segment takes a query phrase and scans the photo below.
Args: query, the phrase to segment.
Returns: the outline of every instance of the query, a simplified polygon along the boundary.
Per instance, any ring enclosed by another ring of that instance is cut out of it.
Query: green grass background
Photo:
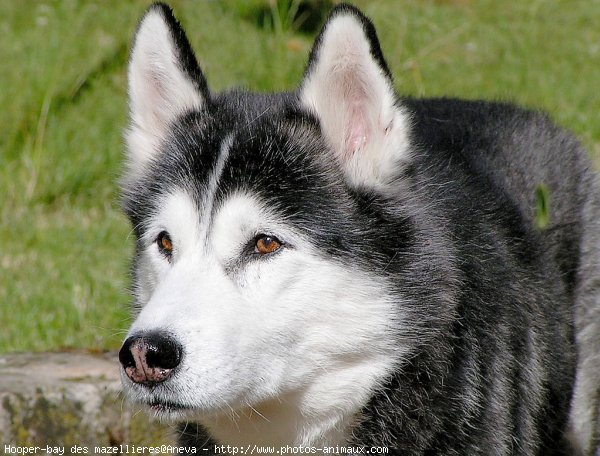
[[[126,124],[126,64],[130,41],[138,19],[149,2],[99,1],[0,1],[0,205],[0,351],[45,350],[70,348],[117,349],[128,324],[128,262],[134,245],[128,224],[119,211],[117,183],[123,155],[122,131]],[[578,134],[598,164],[600,147],[600,0],[464,1],[356,1],[375,22],[399,93],[425,96],[448,95],[472,98],[505,99],[549,111],[556,121]],[[299,30],[299,23],[280,5],[278,10],[266,1],[173,1],[172,5],[190,37],[213,91],[239,85],[262,91],[294,88],[299,83],[313,36]]]

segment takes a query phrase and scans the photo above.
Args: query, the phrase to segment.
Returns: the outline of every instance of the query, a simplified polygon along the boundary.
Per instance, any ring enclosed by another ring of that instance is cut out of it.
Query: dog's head
[[[228,413],[239,414],[246,406],[269,413],[261,404],[278,403],[316,421],[343,419],[359,409],[417,338],[419,319],[411,305],[401,305],[407,297],[398,292],[398,280],[410,290],[410,277],[400,277],[408,266],[418,271],[411,251],[419,236],[397,191],[390,191],[408,159],[407,117],[396,101],[390,75],[371,23],[353,7],[339,6],[334,10],[314,45],[303,81],[296,93],[258,94],[239,91],[212,94],[183,31],[168,7],[157,3],[144,15],[136,35],[129,68],[130,126],[127,136],[128,154],[123,186],[125,210],[132,222],[137,239],[133,286],[137,315],[120,354],[126,393],[136,401],[152,406],[160,416],[191,419]]]

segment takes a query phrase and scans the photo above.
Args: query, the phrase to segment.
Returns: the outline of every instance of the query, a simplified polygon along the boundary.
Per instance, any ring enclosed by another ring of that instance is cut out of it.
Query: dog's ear
[[[157,2],[150,7],[140,22],[135,37],[128,70],[128,82],[130,117],[130,128],[126,137],[129,153],[129,171],[134,172],[149,161],[158,153],[160,144],[167,134],[170,124],[179,116],[189,111],[202,109],[208,101],[210,95],[203,75],[185,33],[168,6]]]
[[[299,95],[302,105],[318,117],[325,138],[333,149],[351,184],[358,186],[384,186],[395,176],[398,166],[407,158],[407,116],[398,105],[390,72],[383,56],[373,24],[357,8],[347,5],[340,5],[334,9],[317,39],[311,52],[308,65]]]

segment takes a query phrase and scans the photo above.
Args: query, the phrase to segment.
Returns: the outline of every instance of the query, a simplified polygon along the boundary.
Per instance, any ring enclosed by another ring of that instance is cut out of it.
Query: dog
[[[128,69],[130,114],[123,182],[123,206],[137,238],[132,270],[135,319],[119,354],[125,394],[160,419],[182,423],[180,444],[211,454],[257,444],[313,452],[380,450],[399,455],[528,455],[599,454],[600,302],[600,188],[588,156],[576,139],[552,123],[547,115],[500,102],[398,97],[372,22],[352,5],[336,5],[316,40],[302,81],[295,92],[257,93],[237,89],[221,93],[211,92],[184,32],[168,6],[159,3],[149,7],[136,32]]]

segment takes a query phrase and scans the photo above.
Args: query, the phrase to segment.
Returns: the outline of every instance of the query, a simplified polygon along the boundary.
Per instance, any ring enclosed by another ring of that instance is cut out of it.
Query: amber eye
[[[156,240],[157,245],[160,252],[168,258],[170,259],[172,255],[173,250],[173,246],[172,241],[169,235],[166,231],[162,231],[158,236]]]
[[[273,236],[264,235],[260,235],[256,241],[255,248],[255,252],[261,254],[267,254],[272,253],[279,249],[282,244],[278,239]]]

